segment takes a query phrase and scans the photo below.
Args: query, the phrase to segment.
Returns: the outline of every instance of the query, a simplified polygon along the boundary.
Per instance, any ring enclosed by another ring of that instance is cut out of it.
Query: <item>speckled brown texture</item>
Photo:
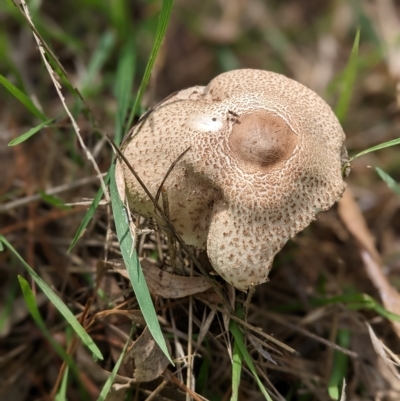
[[[211,81],[207,87],[195,87],[184,90],[167,99],[133,129],[123,146],[123,152],[153,195],[155,195],[168,169],[181,153],[190,148],[168,177],[164,186],[168,194],[172,222],[186,243],[200,247],[206,247],[209,258],[216,271],[234,286],[242,290],[266,281],[274,256],[288,240],[314,220],[318,211],[327,209],[340,198],[345,188],[342,176],[342,164],[346,159],[343,130],[329,106],[316,94],[302,85],[281,75],[266,71],[245,69],[221,74]],[[131,209],[144,216],[157,218],[150,201],[127,167],[117,163],[118,187],[122,195],[124,185]]]

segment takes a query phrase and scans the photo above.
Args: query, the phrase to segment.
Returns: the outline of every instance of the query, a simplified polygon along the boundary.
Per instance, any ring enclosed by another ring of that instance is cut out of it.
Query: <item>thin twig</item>
[[[170,230],[166,230],[167,239],[168,247],[168,251],[170,258],[170,262],[173,273],[175,271],[176,259],[176,244],[173,236]],[[168,196],[166,191],[163,187],[162,192],[162,199],[163,209],[168,218],[170,219],[169,206]]]
[[[284,343],[262,331],[262,329],[256,327],[246,322],[240,318],[235,315],[231,314],[230,313],[229,318],[237,322],[246,328],[262,336],[271,342],[274,343],[284,349],[291,353],[295,354],[298,352],[292,348]],[[202,302],[208,306],[211,309],[217,310],[223,314],[227,314],[227,311],[222,308],[203,299]]]
[[[164,388],[168,383],[168,380],[163,380],[149,396],[150,397],[147,397],[145,401],[153,401]]]
[[[52,210],[45,215],[44,216],[36,217],[33,222],[36,227],[46,224],[51,221],[78,213],[82,212],[86,210],[86,208],[80,207],[75,207],[77,208],[67,210],[55,209]],[[11,225],[1,228],[1,234],[4,235],[9,234],[15,231],[25,229],[28,225],[28,220],[22,220]]]
[[[48,190],[44,191],[44,194],[49,195],[54,195],[74,189],[89,184],[96,182],[98,179],[97,175],[90,177],[86,177],[71,183],[62,185],[48,189]],[[42,194],[33,194],[35,195],[28,196],[23,198],[17,199],[0,206],[0,213],[8,211],[28,204],[42,199]],[[102,175],[104,178],[105,174]]]
[[[348,355],[353,358],[359,358],[359,355],[355,352],[349,350],[342,347],[307,330],[295,324],[291,323],[286,319],[275,313],[268,312],[262,309],[261,313],[265,316],[295,331],[315,340],[316,341],[321,343],[329,347]],[[261,334],[261,332],[258,333]]]
[[[181,153],[178,157],[171,165],[167,171],[157,191],[155,199],[155,201],[158,205],[159,198],[165,182],[168,177],[176,165],[190,149],[192,147],[188,147],[185,151]]]
[[[189,319],[188,324],[188,341],[187,356],[188,360],[187,365],[187,371],[186,384],[188,388],[193,389],[195,387],[193,371],[193,347],[192,343],[193,339],[192,340],[193,334],[193,296],[189,296],[189,306],[188,315]],[[193,277],[193,262],[190,265],[190,276]],[[186,393],[186,401],[190,401],[191,398],[189,393]]]
[[[180,381],[172,374],[167,370],[165,373],[166,377],[172,381],[175,384],[182,390],[190,394],[190,395],[194,400],[198,401],[202,401],[206,400],[206,399],[193,391]]]

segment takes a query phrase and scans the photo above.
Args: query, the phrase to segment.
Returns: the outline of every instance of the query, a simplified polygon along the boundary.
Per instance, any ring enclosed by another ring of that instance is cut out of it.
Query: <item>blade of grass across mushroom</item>
[[[135,327],[133,324],[127,340],[123,349],[113,369],[112,370],[110,375],[104,385],[97,400],[98,401],[105,401],[113,383],[124,358],[127,347],[130,341],[134,331]]]
[[[265,388],[258,375],[252,359],[245,345],[242,332],[239,328],[237,324],[232,319],[230,322],[230,331],[233,336],[235,341],[242,356],[253,376],[255,380],[266,400],[271,401],[273,400]]]
[[[35,300],[35,296],[27,281],[21,276],[18,276],[19,283],[28,309],[34,321],[41,331],[43,335],[51,345],[54,350],[67,365],[71,370],[75,376],[79,385],[80,389],[86,392],[85,388],[79,379],[79,370],[77,366],[72,358],[64,349],[53,337],[47,328],[45,322],[41,316]]]
[[[400,196],[400,184],[395,181],[391,176],[378,167],[376,167],[376,170],[379,175],[381,178],[396,195]]]
[[[121,250],[134,291],[144,318],[155,340],[167,357],[172,363],[158,320],[136,252],[134,248],[134,241],[130,234],[129,221],[125,207],[120,198],[116,187],[115,176],[115,165],[113,165],[110,171],[111,177],[111,199],[117,234],[120,244]],[[130,93],[133,83],[133,79],[136,57],[136,53],[131,49],[134,49],[133,34],[131,38],[123,48],[117,72],[117,78],[115,88],[115,92],[118,104],[116,119],[115,140],[118,145],[121,142],[124,122],[126,117],[131,99]],[[144,78],[141,86],[143,86]],[[128,128],[130,124],[128,121]]]
[[[340,87],[340,95],[337,104],[335,108],[335,114],[342,125],[347,115],[356,78],[357,74],[358,60],[358,54],[360,35],[360,29],[358,29],[355,38],[350,56],[347,64],[343,72],[343,76],[339,83]]]
[[[141,311],[151,334],[160,348],[172,364],[173,362],[169,354],[165,340],[159,324],[157,316],[138,257],[135,248],[135,240],[132,238],[129,223],[128,213],[119,195],[115,179],[115,164],[111,169],[111,180],[110,184],[111,200],[116,229],[121,251],[128,273],[136,297]]]
[[[25,261],[8,241],[4,236],[0,235],[0,242],[11,251],[11,252],[20,262],[25,268],[39,287],[55,307],[64,317],[74,330],[85,346],[86,345],[90,350],[96,359],[103,359],[102,353],[89,335],[70,310],[60,298],[44,281]]]

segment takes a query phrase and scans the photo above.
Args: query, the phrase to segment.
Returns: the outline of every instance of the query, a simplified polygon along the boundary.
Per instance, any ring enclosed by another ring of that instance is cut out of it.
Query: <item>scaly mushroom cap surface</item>
[[[198,86],[178,92],[159,105],[131,131],[121,150],[154,197],[169,168],[186,149],[191,148],[175,166],[164,184],[169,203],[169,212],[173,225],[187,244],[206,248],[212,266],[228,282],[242,291],[266,281],[275,254],[283,247],[287,240],[309,225],[319,211],[328,209],[340,198],[345,188],[342,176],[342,167],[347,158],[344,142],[345,136],[339,123],[329,106],[314,92],[302,85],[282,75],[260,70],[243,69],[220,74],[205,87]],[[116,168],[117,184],[121,197],[126,194],[131,210],[147,217],[152,217],[162,224],[151,202],[126,165],[119,161]]]

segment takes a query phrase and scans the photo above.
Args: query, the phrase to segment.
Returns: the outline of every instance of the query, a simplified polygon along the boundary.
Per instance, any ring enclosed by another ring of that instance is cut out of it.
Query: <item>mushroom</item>
[[[121,149],[150,192],[155,196],[167,172],[183,152],[190,148],[174,166],[163,185],[168,197],[170,220],[186,244],[206,249],[213,268],[229,283],[242,291],[267,281],[273,258],[289,239],[310,224],[318,212],[330,208],[341,196],[345,188],[341,170],[348,159],[344,145],[345,135],[331,108],[314,92],[302,85],[282,75],[260,70],[242,69],[224,73],[213,79],[207,87],[197,86],[176,93],[160,104],[134,127]],[[125,163],[118,161],[116,168],[117,187],[121,197],[125,196],[132,211],[157,220],[160,225],[165,224],[154,211],[154,206]]]

